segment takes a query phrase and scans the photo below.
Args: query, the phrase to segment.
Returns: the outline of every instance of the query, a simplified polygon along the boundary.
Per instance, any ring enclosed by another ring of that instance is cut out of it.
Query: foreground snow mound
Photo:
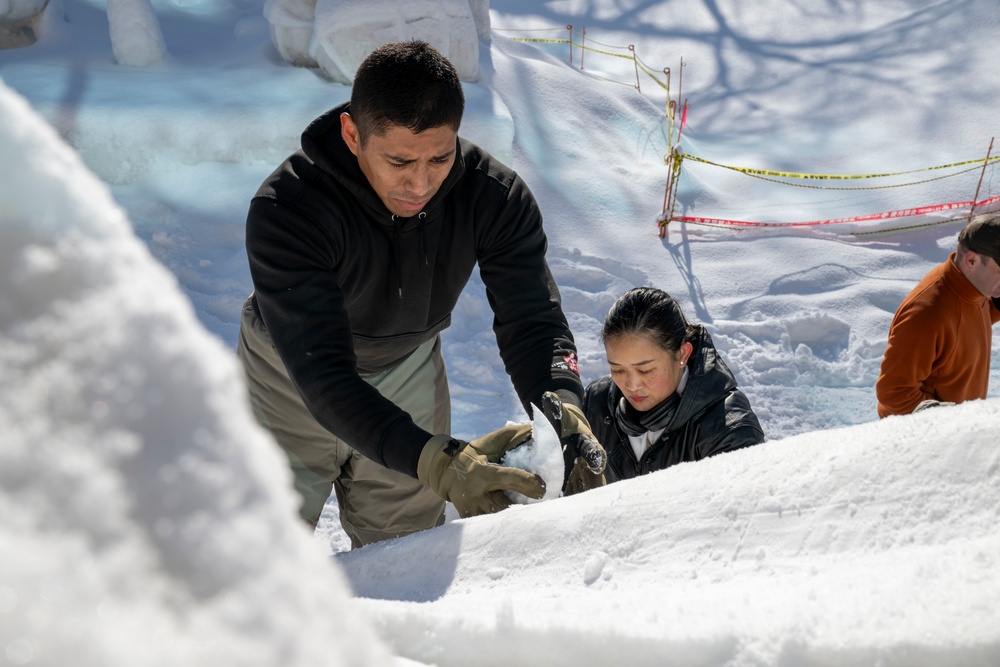
[[[387,639],[408,657],[441,665],[617,665],[627,650],[629,665],[995,664],[1000,658],[1000,536],[995,529],[1000,518],[1000,400],[990,400],[776,441],[547,503],[515,507],[500,514],[454,522],[437,529],[337,557]],[[405,606],[391,600],[426,603]]]
[[[0,83],[0,274],[0,589],[0,644],[9,665],[194,666],[354,665],[387,664],[387,653],[352,607],[341,574],[322,557],[297,518],[286,467],[272,441],[253,423],[232,352],[202,329],[171,275],[150,257],[105,188],[21,99]]]

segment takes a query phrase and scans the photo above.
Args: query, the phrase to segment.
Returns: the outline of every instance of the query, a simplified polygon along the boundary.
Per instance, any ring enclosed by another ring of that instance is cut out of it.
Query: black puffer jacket
[[[585,413],[595,435],[605,448],[608,455],[607,478],[609,482],[631,478],[683,462],[695,461],[717,454],[764,442],[764,436],[758,420],[744,394],[738,389],[735,378],[715,349],[712,339],[704,327],[698,326],[699,332],[694,343],[694,350],[688,363],[689,374],[686,386],[673,417],[658,440],[637,460],[626,434],[616,418],[616,406],[624,396],[608,375],[587,386],[585,397]]]
[[[374,373],[393,366],[450,325],[451,312],[477,263],[494,313],[494,327],[502,359],[526,411],[547,390],[557,391],[566,401],[581,403],[583,389],[576,367],[575,347],[545,256],[547,244],[538,207],[524,181],[477,146],[460,139],[455,163],[441,188],[418,216],[395,219],[372,189],[341,136],[340,114],[348,109],[345,104],[316,119],[303,133],[301,150],[291,156],[263,183],[250,205],[245,238],[256,307],[292,379],[313,415],[324,427],[372,459],[388,467],[414,476],[420,449],[432,435],[416,426],[408,415],[363,381],[358,373]]]

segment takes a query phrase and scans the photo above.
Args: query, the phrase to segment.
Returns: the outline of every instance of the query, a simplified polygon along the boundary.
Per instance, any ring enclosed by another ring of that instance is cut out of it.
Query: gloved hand
[[[606,452],[594,436],[587,420],[580,408],[572,404],[564,404],[555,392],[545,392],[542,397],[541,410],[559,434],[562,443],[566,470],[563,489],[564,495],[570,495],[606,485],[604,473],[607,460]]]
[[[497,512],[513,504],[503,490],[514,491],[534,499],[541,499],[545,493],[545,483],[539,476],[519,469],[500,466],[499,462],[506,451],[522,444],[531,437],[531,425],[509,425],[470,442],[464,442],[447,435],[436,435],[425,444],[418,459],[417,478],[445,500],[452,502],[462,518]]]
[[[939,401],[932,399],[927,399],[922,401],[914,408],[913,413],[916,413],[930,408],[937,407],[954,406],[955,402]]]

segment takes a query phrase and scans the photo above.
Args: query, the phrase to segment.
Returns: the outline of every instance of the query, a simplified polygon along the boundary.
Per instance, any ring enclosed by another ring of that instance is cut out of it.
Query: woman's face
[[[683,343],[677,352],[667,351],[645,335],[623,334],[605,340],[606,353],[613,380],[632,407],[641,412],[650,410],[672,395],[679,385],[685,366],[694,347],[689,343]]]

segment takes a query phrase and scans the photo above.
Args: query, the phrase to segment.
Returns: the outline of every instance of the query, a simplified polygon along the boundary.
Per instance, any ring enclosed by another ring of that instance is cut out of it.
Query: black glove
[[[566,496],[606,485],[604,473],[607,460],[606,452],[594,436],[587,420],[580,408],[572,404],[564,404],[555,392],[545,392],[542,397],[541,410],[559,435],[563,450],[565,465],[563,492]]]

